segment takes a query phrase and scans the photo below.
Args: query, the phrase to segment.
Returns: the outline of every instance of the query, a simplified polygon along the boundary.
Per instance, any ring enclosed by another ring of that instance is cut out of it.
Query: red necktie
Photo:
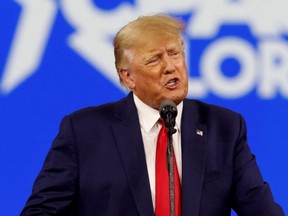
[[[156,155],[156,185],[155,212],[155,216],[170,216],[170,207],[169,184],[169,175],[167,165],[167,161],[168,135],[167,130],[165,126],[162,118],[160,118],[159,121],[162,125],[162,127],[159,133],[157,142]],[[179,176],[175,158],[174,155],[174,171],[175,193],[174,192],[175,200],[175,216],[181,216],[181,189]]]

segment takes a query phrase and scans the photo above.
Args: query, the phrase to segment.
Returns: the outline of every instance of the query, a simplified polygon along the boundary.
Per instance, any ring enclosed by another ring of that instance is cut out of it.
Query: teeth
[[[170,80],[169,80],[167,84],[173,84],[177,81],[174,79]]]

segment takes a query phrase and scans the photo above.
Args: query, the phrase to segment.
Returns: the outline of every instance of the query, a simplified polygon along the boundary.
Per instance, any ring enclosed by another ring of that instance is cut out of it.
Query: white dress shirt
[[[158,134],[161,128],[161,124],[158,121],[160,117],[159,111],[151,107],[144,103],[134,94],[134,100],[138,113],[140,124],[145,153],[146,161],[148,172],[151,192],[154,210],[155,208],[155,169],[156,153],[156,149]],[[183,106],[183,101],[177,107],[178,114],[177,114],[175,126],[177,130],[177,132],[173,134],[173,144],[174,152],[178,170],[180,181],[181,183],[182,177],[182,170],[181,147],[181,130],[180,130]]]

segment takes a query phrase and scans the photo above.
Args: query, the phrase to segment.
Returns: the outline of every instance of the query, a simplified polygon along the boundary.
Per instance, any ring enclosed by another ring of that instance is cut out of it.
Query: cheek
[[[178,70],[180,73],[182,77],[187,79],[188,75],[187,73],[187,69],[185,63],[181,63],[180,65],[179,63]]]
[[[158,89],[159,83],[159,79],[161,79],[157,76],[156,76],[150,72],[146,72],[148,73],[142,73],[137,75],[134,80],[136,85],[137,88],[138,86],[138,91],[140,90],[144,92],[152,92],[156,90],[157,87]]]
[[[155,84],[158,84],[161,79],[161,74],[160,70],[152,69],[154,70],[150,69],[152,70],[147,70],[141,73],[141,77],[140,79],[142,80],[139,80],[143,82],[150,83],[151,85]]]

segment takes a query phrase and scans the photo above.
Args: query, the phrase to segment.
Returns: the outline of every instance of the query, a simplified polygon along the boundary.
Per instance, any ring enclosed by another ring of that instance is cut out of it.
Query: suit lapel
[[[199,215],[199,209],[200,205],[204,173],[205,169],[207,140],[206,142],[207,132],[206,125],[202,123],[203,121],[199,111],[197,102],[193,101],[186,100],[185,99],[183,109],[181,131],[182,157],[182,216],[194,216]]]
[[[154,215],[152,200],[147,169],[146,165],[145,154],[137,111],[134,103],[132,93],[126,99],[122,101],[119,109],[116,114],[117,122],[112,125],[113,130],[118,148],[127,177],[129,186],[134,197],[135,202],[140,215]],[[203,118],[200,114],[198,103],[194,101],[186,100],[185,99],[183,108],[181,128],[182,160],[182,216],[195,216],[199,215],[200,202],[202,190],[206,159],[207,135],[207,130]]]
[[[119,121],[112,125],[113,130],[118,148],[127,177],[129,185],[135,200],[136,205],[140,215],[154,215],[151,193],[149,182],[148,174],[146,165],[145,154],[137,111],[134,103],[132,94],[130,93],[126,100],[122,101],[119,111],[116,115]]]

